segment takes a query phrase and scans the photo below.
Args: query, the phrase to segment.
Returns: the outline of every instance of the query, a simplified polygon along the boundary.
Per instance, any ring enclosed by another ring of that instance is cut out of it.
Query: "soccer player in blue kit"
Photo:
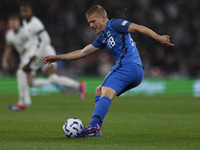
[[[94,137],[101,137],[101,128],[104,118],[108,111],[111,103],[115,97],[120,95],[126,91],[139,85],[143,78],[143,68],[141,60],[138,51],[134,42],[129,32],[137,31],[141,33],[151,37],[158,41],[164,45],[169,46],[174,46],[174,44],[170,43],[170,37],[167,35],[158,35],[153,31],[146,27],[132,23],[122,19],[113,19],[109,20],[106,12],[104,8],[98,5],[95,5],[86,12],[86,17],[88,21],[90,26],[98,36],[96,40],[91,44],[87,45],[85,48],[78,50],[65,54],[54,56],[46,56],[43,60],[45,64],[50,64],[57,61],[64,60],[74,60],[82,58],[87,56],[97,51],[106,47],[110,50],[116,61],[116,63],[105,78],[102,84],[97,87],[95,93],[95,108],[93,114],[92,119],[89,125],[84,128],[76,133],[75,138]]]

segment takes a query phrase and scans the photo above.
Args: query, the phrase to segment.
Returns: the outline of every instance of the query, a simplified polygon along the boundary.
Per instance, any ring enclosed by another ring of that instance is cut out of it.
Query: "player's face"
[[[19,29],[20,25],[20,21],[17,19],[9,19],[8,25],[10,26],[8,27],[16,31]]]
[[[23,19],[29,19],[32,15],[32,9],[29,7],[25,7],[21,6],[20,9],[20,14]]]
[[[95,14],[92,15],[87,17],[88,22],[91,28],[94,30],[95,34],[99,34],[99,33],[104,31],[106,25],[105,18],[104,16],[100,16]]]

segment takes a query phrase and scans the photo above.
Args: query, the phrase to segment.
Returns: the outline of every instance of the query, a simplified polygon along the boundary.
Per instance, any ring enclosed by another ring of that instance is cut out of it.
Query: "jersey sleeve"
[[[12,42],[11,37],[9,33],[9,31],[8,31],[5,36],[5,41],[7,45],[12,45]]]
[[[33,21],[33,28],[32,26],[33,30],[34,33],[32,34],[40,34],[40,32],[41,32],[45,29],[43,24],[39,19],[35,17]]]
[[[29,29],[30,30],[32,31],[28,33],[28,40],[23,47],[28,48],[32,45],[32,41],[34,40],[38,43],[33,43],[35,44],[31,47],[34,49],[35,49],[35,55],[38,56],[41,54],[42,54],[42,52],[49,43],[50,45],[50,38],[43,24],[38,18],[34,16],[32,19],[33,19],[31,23],[31,25]],[[27,28],[26,30],[28,30]]]
[[[110,26],[115,30],[118,32],[124,33],[128,33],[128,29],[130,24],[132,23],[122,19],[114,19],[112,20],[111,21]]]
[[[105,48],[105,46],[101,41],[101,36],[100,34],[92,44],[94,47],[101,49]]]

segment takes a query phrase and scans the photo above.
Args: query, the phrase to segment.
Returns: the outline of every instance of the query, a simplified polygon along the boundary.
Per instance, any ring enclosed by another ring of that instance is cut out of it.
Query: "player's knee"
[[[54,66],[55,65],[52,65],[48,67],[44,72],[45,76],[49,77],[56,74],[56,70]]]
[[[27,77],[25,72],[21,69],[18,69],[16,73],[17,78],[18,80],[22,80]]]
[[[28,84],[31,88],[32,87],[34,86],[33,82],[28,80]]]
[[[31,88],[32,87],[34,86],[33,79],[29,79],[28,77],[28,84]]]
[[[20,69],[18,69],[16,73],[17,77],[20,77],[24,75],[25,73]]]
[[[117,92],[113,89],[109,87],[102,87],[101,92],[101,94],[102,92],[101,97],[106,96],[110,98],[111,100],[112,101],[115,97],[117,94]]]
[[[30,75],[27,76],[27,81],[29,86],[32,87],[34,86],[34,76]]]
[[[54,84],[58,82],[56,81],[60,79],[59,78],[57,74],[53,74],[48,77],[48,78],[52,84]]]
[[[101,86],[103,85],[100,85],[96,87],[95,93],[96,97],[97,95],[101,95]]]

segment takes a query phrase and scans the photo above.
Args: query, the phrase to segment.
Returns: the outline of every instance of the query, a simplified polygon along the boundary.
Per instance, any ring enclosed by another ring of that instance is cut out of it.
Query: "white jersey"
[[[25,31],[28,38],[28,41],[25,48],[29,51],[34,51],[33,57],[34,55],[36,56],[36,60],[35,60],[30,64],[30,68],[34,71],[33,72],[41,68],[43,72],[44,71],[49,67],[52,65],[48,65],[44,64],[42,60],[45,56],[50,55],[56,55],[56,53],[54,49],[51,45],[50,42],[50,38],[44,26],[40,20],[37,17],[33,16],[28,20],[23,20],[22,22],[23,28]],[[56,67],[56,63],[53,64],[53,66]]]
[[[19,54],[20,58],[20,63],[19,67],[22,67],[28,63],[30,59],[30,57],[34,55],[34,51],[29,48],[28,48],[22,56],[20,55],[25,47],[29,47],[28,38],[26,34],[24,29],[21,26],[16,33],[13,29],[9,29],[6,34],[5,38],[6,42],[6,44],[11,45],[14,47]]]
[[[28,20],[24,20],[22,21],[23,27],[25,31],[28,38],[28,43],[30,43],[26,45],[27,47],[26,46],[27,50],[29,48],[35,51],[35,55],[38,56],[50,45],[50,38],[46,30],[45,29],[44,25],[42,23],[37,17],[33,16],[27,21]]]
[[[20,27],[16,33],[13,29],[9,29],[6,34],[5,38],[6,42],[6,44],[11,45],[14,47],[15,47],[15,48],[19,54],[21,53],[24,48],[25,43],[27,42],[27,38],[28,38],[25,33],[23,29]]]
[[[16,32],[15,33],[13,29],[9,29],[6,34],[6,43],[10,45],[14,46],[18,53],[21,54],[21,53],[25,47],[26,51],[24,55],[20,56],[20,61],[19,68],[21,68],[29,63],[32,56],[36,55],[37,57],[30,66],[33,71],[33,72],[38,69],[41,68],[43,72],[44,71],[49,67],[50,67],[50,65],[46,65],[42,62],[42,58],[48,55],[56,55],[54,48],[50,45],[50,38],[44,27],[42,23],[38,18],[33,16],[29,21],[23,20],[23,26],[19,28],[20,29]],[[56,68],[56,64],[52,64],[55,66]]]

